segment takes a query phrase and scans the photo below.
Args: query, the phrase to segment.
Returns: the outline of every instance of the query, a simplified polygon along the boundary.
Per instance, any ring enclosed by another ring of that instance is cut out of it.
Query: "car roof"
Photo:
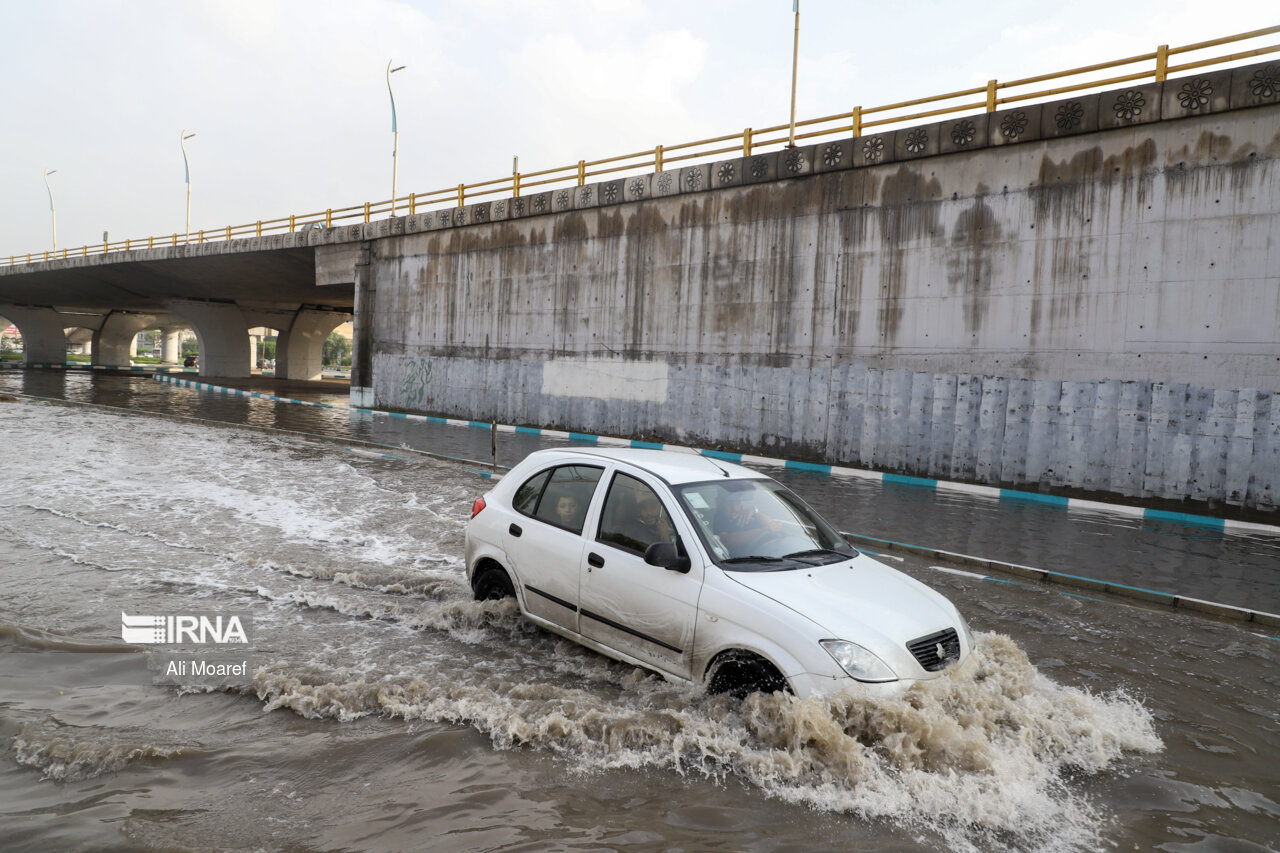
[[[691,450],[686,451],[633,448],[570,447],[535,452],[539,455],[563,454],[569,457],[582,457],[608,460],[625,463],[647,471],[674,485],[724,478],[733,479],[761,479],[767,475],[730,462],[710,458]]]

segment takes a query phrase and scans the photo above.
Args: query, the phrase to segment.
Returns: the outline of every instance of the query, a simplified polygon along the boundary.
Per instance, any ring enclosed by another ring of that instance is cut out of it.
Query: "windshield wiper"
[[[782,562],[785,558],[765,556],[761,555],[752,555],[721,560],[721,564],[733,564],[751,562]]]
[[[784,559],[797,559],[809,557],[828,555],[833,555],[842,560],[847,559],[851,559],[856,555],[827,548],[816,548],[785,555]]]

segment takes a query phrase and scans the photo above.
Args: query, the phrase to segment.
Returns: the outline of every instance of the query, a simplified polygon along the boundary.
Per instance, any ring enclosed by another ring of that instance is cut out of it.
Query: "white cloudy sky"
[[[52,168],[60,248],[100,242],[105,229],[113,241],[183,231],[185,196],[179,131],[198,133],[187,145],[192,165],[192,228],[213,228],[389,198],[392,135],[384,72],[389,58],[408,66],[394,78],[400,126],[399,193],[427,191],[509,175],[513,153],[525,172],[787,121],[794,17],[788,0],[206,0],[0,0],[0,76],[4,93],[0,129],[0,257],[50,248],[50,217],[42,170]],[[1033,2],[997,0],[872,3],[861,0],[803,0],[798,116],[810,117],[1071,67],[1279,24],[1275,0],[1150,0]]]

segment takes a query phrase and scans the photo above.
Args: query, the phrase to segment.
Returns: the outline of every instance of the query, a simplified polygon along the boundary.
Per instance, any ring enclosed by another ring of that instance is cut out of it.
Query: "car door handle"
[[[587,560],[589,566],[600,568],[604,567],[605,563],[603,558],[599,555],[593,552],[589,552]]]
[[[509,527],[509,532],[512,536],[517,537],[521,536],[522,532],[522,528],[513,522]]]

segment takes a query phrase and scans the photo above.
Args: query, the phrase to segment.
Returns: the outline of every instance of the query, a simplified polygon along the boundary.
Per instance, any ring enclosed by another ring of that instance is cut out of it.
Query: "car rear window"
[[[517,511],[578,534],[582,532],[588,508],[597,485],[603,473],[603,468],[581,465],[564,465],[541,472],[528,480],[518,489],[512,504]]]

